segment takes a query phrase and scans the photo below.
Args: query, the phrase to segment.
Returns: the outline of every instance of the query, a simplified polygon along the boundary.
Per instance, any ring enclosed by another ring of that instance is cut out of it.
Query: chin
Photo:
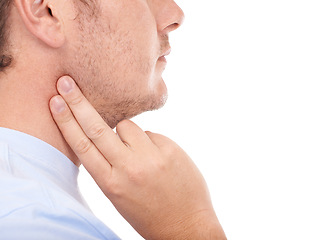
[[[162,77],[161,76],[159,84],[153,95],[154,99],[156,99],[156,108],[152,110],[158,109],[164,106],[168,98],[168,92],[167,87]]]
[[[168,94],[166,93],[164,94],[163,94],[159,100],[159,104],[153,109],[151,110],[156,110],[162,108],[166,103],[168,99]]]
[[[166,103],[168,98],[168,94],[167,91],[164,91],[160,92],[160,91],[156,94],[154,94],[149,97],[145,103],[147,104],[142,104],[142,108],[141,111],[137,114],[136,115],[140,114],[144,112],[157,110],[163,107]]]
[[[135,92],[133,87],[123,95],[121,91],[111,92],[107,95],[105,91],[99,96],[103,96],[98,100],[96,99],[91,102],[94,107],[99,113],[106,123],[112,128],[113,128],[121,121],[125,119],[129,119],[138,115],[144,112],[156,110],[162,108],[165,104],[168,98],[168,93],[166,85],[163,80],[160,76],[158,79],[154,79],[154,84],[147,89]]]
[[[132,118],[145,112],[149,111],[153,111],[162,108],[165,104],[168,98],[167,90],[164,92],[157,95],[155,94],[144,99],[139,100],[137,99],[130,101],[129,100],[115,104],[106,106],[95,107],[103,119],[112,129],[116,127],[117,124],[123,120]]]

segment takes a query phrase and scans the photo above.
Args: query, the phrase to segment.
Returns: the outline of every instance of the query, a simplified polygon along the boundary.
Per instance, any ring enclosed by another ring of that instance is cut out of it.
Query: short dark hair
[[[12,0],[0,0],[0,72],[1,72],[12,63],[12,57],[7,52],[6,46],[7,42],[7,21],[9,14]]]

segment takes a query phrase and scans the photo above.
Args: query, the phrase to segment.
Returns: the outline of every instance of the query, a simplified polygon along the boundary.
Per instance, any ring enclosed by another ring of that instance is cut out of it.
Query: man
[[[143,131],[127,119],[145,111],[159,108],[166,102],[167,90],[161,76],[165,66],[164,56],[170,53],[168,34],[182,24],[183,12],[172,0],[115,0],[109,1],[87,0],[0,0],[0,112],[0,205],[0,239],[118,239],[115,235],[91,213],[78,190],[77,181],[78,167],[83,164],[106,195],[125,218],[145,239],[224,239],[225,237],[211,204],[206,185],[201,175],[190,159],[175,143],[163,136]],[[60,78],[56,86],[57,78],[63,75],[70,75],[76,82],[68,77]],[[116,127],[118,136],[110,129]]]

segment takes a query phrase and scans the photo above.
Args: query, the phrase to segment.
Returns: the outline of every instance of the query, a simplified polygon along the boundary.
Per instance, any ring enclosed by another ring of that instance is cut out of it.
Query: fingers
[[[54,96],[50,101],[50,108],[52,112],[53,117],[57,124],[65,139],[77,156],[83,165],[96,181],[100,185],[110,174],[111,170],[111,166],[109,163],[102,155],[95,146],[85,134],[77,122],[61,96]]]
[[[146,134],[150,139],[153,143],[155,145],[159,147],[159,148],[163,148],[165,146],[169,145],[170,141],[171,142],[175,143],[174,142],[168,138],[160,134],[149,132],[151,131],[147,131],[145,132]]]
[[[130,120],[123,120],[116,126],[116,130],[121,140],[127,144],[131,149],[135,149],[144,148],[147,144],[151,144],[152,143],[150,139],[143,130]]]
[[[68,105],[72,113],[75,117],[80,126],[89,139],[91,140],[103,155],[110,163],[112,165],[116,164],[118,159],[128,150],[121,140],[117,137],[113,130],[109,127],[89,102],[87,100],[83,95],[80,90],[75,83],[70,77],[63,77],[58,80],[57,89]]]

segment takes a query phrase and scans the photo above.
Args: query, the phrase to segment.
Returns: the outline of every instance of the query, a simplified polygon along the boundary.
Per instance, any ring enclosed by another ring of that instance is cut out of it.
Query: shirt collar
[[[53,175],[57,178],[55,182],[62,188],[69,192],[74,191],[78,192],[78,188],[77,179],[79,172],[79,168],[69,159],[61,152],[52,146],[45,142],[37,138],[27,134],[14,130],[0,127],[0,142],[4,142],[8,145],[10,149],[25,156],[28,156],[28,158],[32,163],[34,167],[38,167],[52,175]]]

